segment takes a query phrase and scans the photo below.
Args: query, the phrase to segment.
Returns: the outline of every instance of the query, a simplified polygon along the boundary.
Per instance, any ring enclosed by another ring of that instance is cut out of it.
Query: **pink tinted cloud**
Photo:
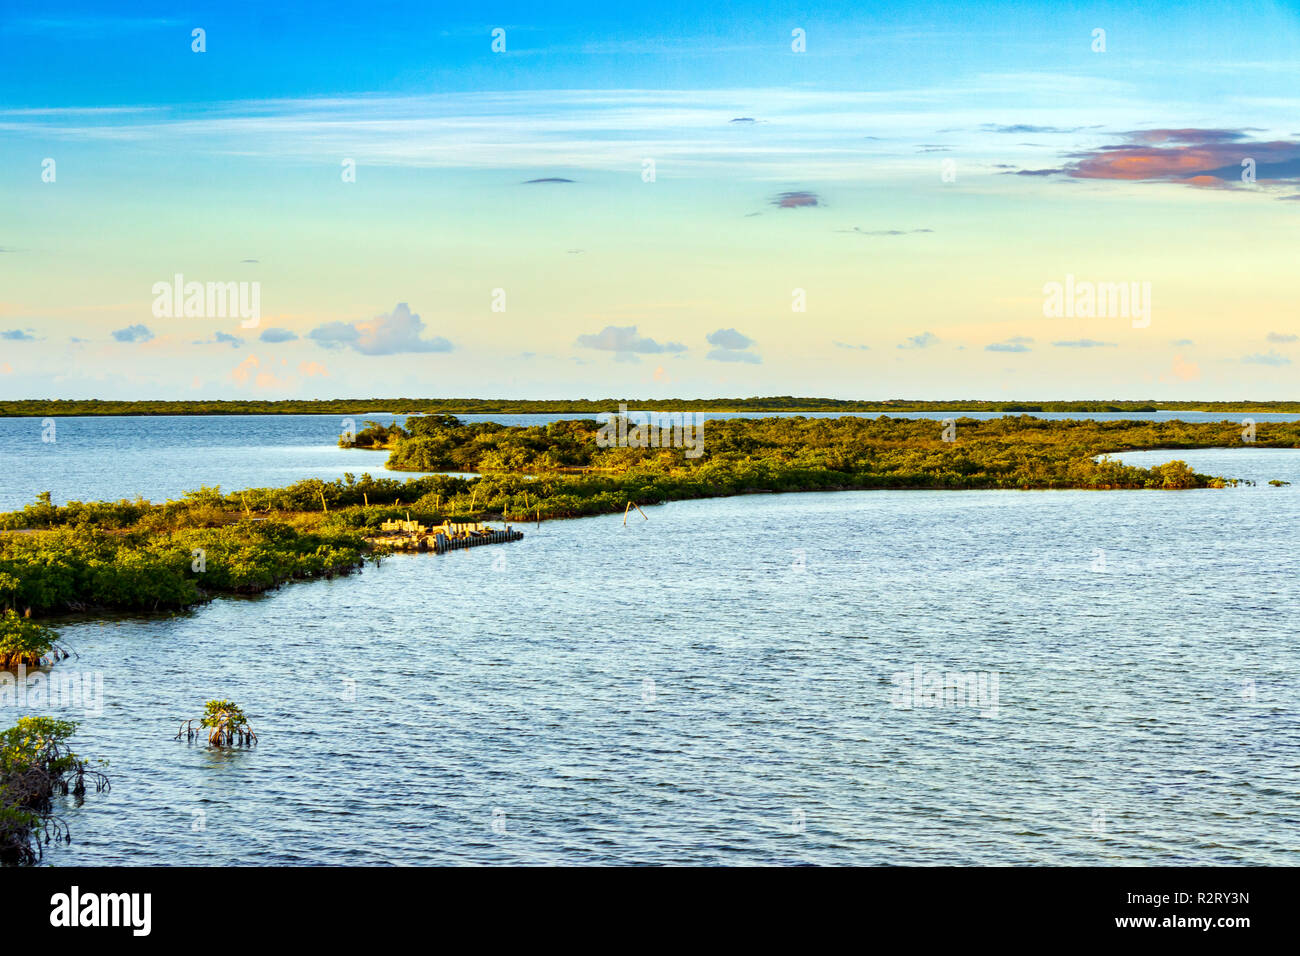
[[[1300,143],[1285,141],[1252,142],[1245,140],[1245,132],[1213,129],[1156,129],[1126,133],[1126,142],[1077,154],[1062,171],[1073,178],[1176,182],[1199,187],[1222,187],[1242,182],[1243,160],[1254,160],[1256,182],[1285,182],[1300,179]]]
[[[819,198],[814,192],[800,190],[784,192],[772,200],[772,204],[782,208],[792,208],[815,207],[819,205]]]

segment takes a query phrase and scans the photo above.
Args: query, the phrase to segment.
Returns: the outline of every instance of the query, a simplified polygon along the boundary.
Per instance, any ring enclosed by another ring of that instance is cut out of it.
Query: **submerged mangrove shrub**
[[[0,668],[12,668],[20,666],[37,667],[46,655],[52,655],[55,660],[70,656],[54,642],[57,634],[54,630],[20,616],[10,608],[0,616]]]
[[[242,709],[229,700],[211,700],[207,702],[204,716],[183,722],[175,739],[180,739],[183,734],[189,742],[202,735],[202,729],[208,729],[208,745],[219,747],[250,746],[256,743],[258,737],[252,730]]]
[[[109,790],[108,778],[102,773],[88,768],[87,764],[67,747],[66,742],[78,726],[73,722],[44,717],[23,717],[13,727],[0,732],[0,863],[30,864],[40,861],[44,846],[53,841],[71,842],[68,825],[53,812],[52,798],[56,795],[84,796],[89,781],[98,793]]]

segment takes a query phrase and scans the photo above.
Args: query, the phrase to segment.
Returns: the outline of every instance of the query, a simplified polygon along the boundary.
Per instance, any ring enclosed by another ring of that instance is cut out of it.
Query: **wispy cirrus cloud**
[[[1078,132],[1082,127],[1063,127],[1027,124],[1022,123],[1005,125],[986,123],[981,126],[982,131],[1004,134],[1068,134]]]
[[[1028,346],[1034,342],[1033,338],[1021,336],[1017,336],[1004,341],[990,344],[985,347],[985,351],[1012,353],[1022,353],[1032,351]]]
[[[892,237],[916,234],[934,233],[934,229],[928,228],[900,229],[867,230],[856,226],[850,229],[835,230],[840,232],[866,236],[883,237]]]
[[[1278,367],[1284,366],[1292,364],[1292,360],[1280,354],[1273,350],[1270,350],[1266,353],[1258,353],[1243,357],[1241,361],[1246,364],[1251,364]]]

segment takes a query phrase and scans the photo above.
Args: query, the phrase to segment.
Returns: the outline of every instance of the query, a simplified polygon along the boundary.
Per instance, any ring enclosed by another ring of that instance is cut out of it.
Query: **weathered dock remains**
[[[481,522],[447,522],[434,526],[425,526],[414,520],[384,521],[380,527],[381,535],[366,539],[372,543],[382,543],[395,550],[401,551],[432,552],[440,554],[450,551],[490,544],[511,542],[522,539],[523,533],[507,526],[503,529],[489,527]]]

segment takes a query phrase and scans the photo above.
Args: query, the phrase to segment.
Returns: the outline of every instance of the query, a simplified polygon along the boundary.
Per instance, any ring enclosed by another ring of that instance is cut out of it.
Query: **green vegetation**
[[[205,729],[209,730],[208,741],[210,746],[218,747],[251,746],[257,742],[257,738],[241,708],[229,700],[209,700],[206,705],[204,716],[183,722],[175,739],[180,739],[183,734],[190,743]]]
[[[59,794],[85,796],[88,780],[98,793],[110,789],[106,775],[89,768],[85,762],[69,749],[66,742],[75,732],[77,725],[72,722],[43,717],[23,717],[13,727],[0,732],[0,864],[30,864],[40,861],[44,845],[61,840],[71,842],[66,824],[53,811],[52,797]]]
[[[672,432],[628,423],[629,447],[600,447],[598,421],[561,421],[542,426],[509,427],[491,423],[464,424],[446,415],[409,419],[404,427],[371,423],[358,437],[358,447],[389,449],[389,469],[480,472],[478,504],[495,501],[494,489],[516,487],[502,476],[530,474],[534,497],[588,493],[597,486],[658,485],[671,497],[693,497],[761,490],[776,491],[845,488],[1172,488],[1214,486],[1216,479],[1194,475],[1180,462],[1145,470],[1098,458],[1110,453],[1148,448],[1193,448],[1241,445],[1239,424],[1230,421],[1192,424],[1179,421],[1049,421],[1020,415],[988,420],[956,418],[952,441],[944,441],[943,423],[926,419],[840,417],[833,419],[797,417],[708,421],[703,428],[703,454],[693,457],[672,442]],[[1300,423],[1266,423],[1258,428],[1256,446],[1300,447]],[[675,484],[690,494],[670,494]]]
[[[264,401],[250,400],[212,400],[208,401],[22,400],[0,401],[0,417],[148,415],[335,414],[339,415],[410,414],[597,414],[616,410],[621,401],[631,409],[660,410],[761,412],[794,411],[840,412],[965,411],[1026,413],[1037,412],[1152,412],[1160,410],[1200,410],[1212,412],[1300,412],[1300,402],[1254,401],[1217,402],[1133,400],[1059,401],[995,401],[972,399],[945,401],[927,401],[903,399],[860,401],[810,397],[774,396],[766,397],[700,399],[578,399],[554,400],[386,398]]]
[[[319,521],[319,516],[269,512],[257,517],[213,493],[161,505],[133,502],[50,505],[47,497],[22,511],[0,516],[0,527],[39,529],[29,533],[0,536],[0,603],[44,614],[95,609],[144,610],[178,609],[191,606],[214,594],[256,594],[291,580],[347,573],[360,566],[366,546],[360,534],[352,528]]]
[[[15,668],[19,666],[36,667],[48,653],[60,657],[68,656],[56,644],[56,631],[20,616],[13,609],[6,609],[0,617],[0,669]]]
[[[600,447],[596,420],[572,420],[531,427],[462,423],[451,416],[413,418],[403,427],[370,423],[356,436],[358,447],[389,450],[389,468],[409,470],[479,472],[479,478],[437,474],[402,481],[365,475],[229,493],[206,487],[162,504],[133,500],[54,505],[46,493],[20,511],[0,515],[0,533],[0,606],[46,614],[93,609],[148,610],[184,608],[218,594],[254,594],[293,580],[347,573],[381,551],[367,542],[384,521],[408,517],[425,524],[478,520],[530,521],[624,511],[629,501],[643,506],[667,501],[751,493],[867,489],[1169,489],[1220,487],[1235,481],[1195,473],[1178,459],[1149,469],[1124,465],[1105,456],[1109,453],[1148,448],[1196,448],[1241,445],[1239,423],[1048,421],[1022,415],[989,420],[957,419],[954,441],[943,441],[944,424],[930,419],[798,417],[709,421],[703,428],[703,454],[693,459],[676,447]],[[1258,424],[1255,446],[1300,447],[1300,423]],[[667,429],[652,436],[662,446],[672,435]],[[652,428],[630,433],[650,439]]]

